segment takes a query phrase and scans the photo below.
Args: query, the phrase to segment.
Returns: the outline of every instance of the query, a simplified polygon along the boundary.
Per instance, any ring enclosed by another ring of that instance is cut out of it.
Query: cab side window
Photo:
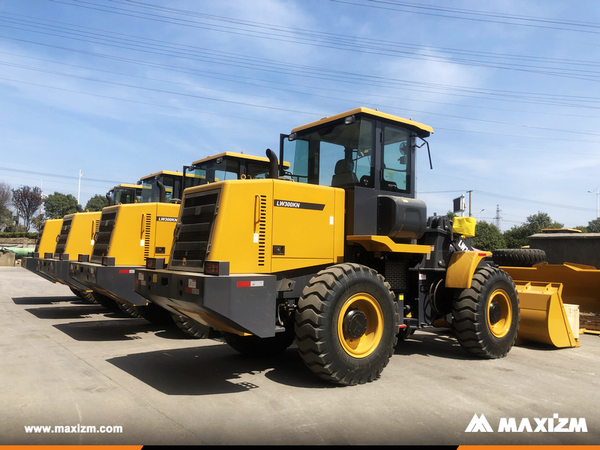
[[[382,170],[381,189],[396,192],[408,192],[411,187],[409,186],[410,180],[411,157],[410,146],[411,133],[407,130],[390,125],[383,125],[383,161]]]

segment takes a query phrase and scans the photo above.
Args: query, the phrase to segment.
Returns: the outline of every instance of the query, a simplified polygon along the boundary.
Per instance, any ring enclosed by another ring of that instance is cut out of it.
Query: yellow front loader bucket
[[[562,265],[542,263],[529,267],[517,267],[501,266],[519,285],[519,297],[521,301],[521,316],[538,316],[538,320],[521,319],[519,335],[524,337],[529,335],[529,340],[549,343],[558,346],[575,346],[570,338],[563,337],[572,334],[566,315],[563,303],[568,304],[578,305],[580,312],[586,312],[600,314],[600,270],[592,266],[570,263],[560,264]],[[546,286],[551,283],[549,291],[545,294],[549,302],[546,306],[546,318],[542,319],[540,313],[531,313],[527,310],[541,311],[541,307],[536,299],[536,295],[529,295],[539,289],[539,285]],[[544,319],[547,323],[547,332],[542,331]],[[562,339],[556,338],[556,344],[551,336],[562,335]],[[552,287],[556,289],[556,294],[551,296]],[[526,289],[527,282],[531,283],[532,288]],[[559,332],[561,320],[563,331]],[[556,345],[562,341],[563,345]]]
[[[579,305],[581,312],[587,312],[600,314],[600,271],[592,266],[569,263],[559,265],[543,263],[530,267],[517,267],[501,266],[500,268],[508,273],[513,280],[553,283],[559,283],[563,285],[563,289],[561,297],[563,302],[570,304],[574,304]]]
[[[572,347],[579,347],[578,338],[573,332],[562,299],[563,284],[555,283],[520,281],[515,281],[516,288],[520,302],[520,322],[518,336],[518,342],[529,341],[538,342],[552,345],[559,348]]]

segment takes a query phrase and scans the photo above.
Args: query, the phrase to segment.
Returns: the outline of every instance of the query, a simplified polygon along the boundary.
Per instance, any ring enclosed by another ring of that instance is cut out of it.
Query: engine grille
[[[116,221],[117,211],[103,211],[101,216],[100,223],[96,235],[95,242],[91,258],[91,262],[100,264],[102,261],[102,257],[107,255],[109,250],[111,237]]]
[[[409,283],[408,270],[409,266],[408,261],[402,260],[385,260],[385,279],[390,285],[393,290],[399,290],[404,291],[408,289]]]
[[[55,255],[59,255],[64,253],[66,246],[73,219],[72,217],[64,218],[60,232],[57,238],[57,244],[55,250]]]
[[[214,190],[186,195],[182,207],[181,215],[175,231],[175,238],[170,263],[170,268],[176,268],[188,270],[203,270],[205,260],[210,249],[211,236],[216,215],[218,211],[218,205],[220,190]]]

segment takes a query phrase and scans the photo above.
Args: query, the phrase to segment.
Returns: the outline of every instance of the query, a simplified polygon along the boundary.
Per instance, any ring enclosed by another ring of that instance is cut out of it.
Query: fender
[[[445,287],[450,288],[459,288],[463,289],[470,288],[474,273],[483,258],[491,256],[492,252],[476,251],[457,251],[452,254],[447,271],[445,282]]]

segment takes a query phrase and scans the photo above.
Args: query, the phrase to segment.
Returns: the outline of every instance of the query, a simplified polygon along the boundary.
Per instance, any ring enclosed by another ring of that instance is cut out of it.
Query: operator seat
[[[356,175],[353,171],[354,165],[352,159],[342,159],[337,162],[335,166],[335,172],[332,178],[331,186],[335,187],[347,185],[353,185],[358,183],[358,179]]]

